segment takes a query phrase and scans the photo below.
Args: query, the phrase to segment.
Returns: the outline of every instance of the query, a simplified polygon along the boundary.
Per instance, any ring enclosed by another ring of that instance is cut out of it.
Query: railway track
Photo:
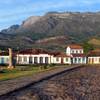
[[[11,94],[17,94],[21,91],[27,90],[34,86],[38,84],[40,84],[51,79],[52,78],[57,76],[61,76],[63,74],[67,72],[68,74],[68,72],[77,70],[81,68],[82,67],[84,66],[80,65],[78,66],[76,66],[65,69],[67,68],[64,69],[66,70],[59,71],[55,73],[48,75],[40,79],[30,83],[27,85],[14,90],[6,93],[5,94],[1,94],[0,96],[0,100],[6,100],[7,99],[8,100],[9,97],[14,96]],[[9,100],[11,100],[10,98]]]

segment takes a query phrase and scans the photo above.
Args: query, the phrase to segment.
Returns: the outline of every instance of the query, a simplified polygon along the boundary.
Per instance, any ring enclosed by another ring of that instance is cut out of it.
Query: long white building
[[[62,53],[54,52],[53,53],[47,52],[43,50],[37,49],[29,49],[22,51],[17,54],[17,64],[71,64],[71,57],[66,55],[67,54]]]
[[[66,48],[66,53],[58,52],[50,52],[40,49],[28,49],[20,51],[16,53],[13,53],[13,59],[14,57],[13,61],[14,63],[19,64],[25,65],[28,64],[100,64],[100,50],[98,49],[99,50],[94,50],[88,53],[88,55],[86,55],[84,54],[84,50],[82,46],[74,44],[75,45],[68,45]],[[0,64],[9,64],[9,60],[10,58],[8,53],[1,52],[0,55]]]

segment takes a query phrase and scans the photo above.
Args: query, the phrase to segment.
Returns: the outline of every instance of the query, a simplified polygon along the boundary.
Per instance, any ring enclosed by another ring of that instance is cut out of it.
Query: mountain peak
[[[7,29],[2,30],[1,33],[10,34],[15,33],[15,31],[21,26],[19,25],[13,25],[11,26]]]
[[[6,41],[4,37],[4,40],[2,35],[2,39],[1,43],[4,43],[8,45],[17,46],[15,45],[22,47],[32,47],[37,46],[51,48],[56,49],[54,48],[60,47],[64,47],[65,44],[64,43],[68,44],[69,43],[84,43],[82,42],[87,41],[90,39],[94,37],[100,37],[100,12],[93,13],[91,12],[86,12],[82,13],[78,12],[49,12],[42,16],[32,16],[25,20],[20,26],[18,25],[14,25],[7,29],[2,31],[2,33],[7,33],[5,34],[12,33],[16,33],[15,37],[14,35],[13,38],[13,39],[7,36]],[[61,36],[66,37],[68,38],[61,38]],[[63,42],[57,42],[61,40]],[[46,43],[46,45],[43,45],[43,43]],[[54,41],[57,41],[55,44]],[[59,37],[60,35],[60,38],[56,38]],[[61,43],[63,44],[58,44]],[[42,42],[42,46],[41,44]]]

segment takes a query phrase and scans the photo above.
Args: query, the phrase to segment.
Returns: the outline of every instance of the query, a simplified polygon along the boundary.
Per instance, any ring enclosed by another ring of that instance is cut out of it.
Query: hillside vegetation
[[[50,12],[42,16],[32,16],[27,19],[20,25],[14,25],[7,29],[3,29],[5,30],[1,31],[0,38],[0,46],[8,47],[10,46],[14,48],[27,48],[36,47],[50,49],[57,50],[65,48],[67,44],[74,43],[78,43],[82,44],[87,41],[89,41],[90,44],[97,45],[100,47],[99,42],[100,39],[96,40],[93,40],[93,37],[98,38],[96,37],[100,37],[100,12],[94,13],[85,12],[87,13],[71,12],[66,12],[62,13],[56,12]]]

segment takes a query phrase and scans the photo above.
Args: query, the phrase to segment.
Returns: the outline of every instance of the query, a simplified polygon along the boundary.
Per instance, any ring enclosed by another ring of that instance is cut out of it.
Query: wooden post
[[[8,68],[10,69],[14,68],[13,63],[13,61],[12,50],[13,49],[9,48],[9,64]]]

